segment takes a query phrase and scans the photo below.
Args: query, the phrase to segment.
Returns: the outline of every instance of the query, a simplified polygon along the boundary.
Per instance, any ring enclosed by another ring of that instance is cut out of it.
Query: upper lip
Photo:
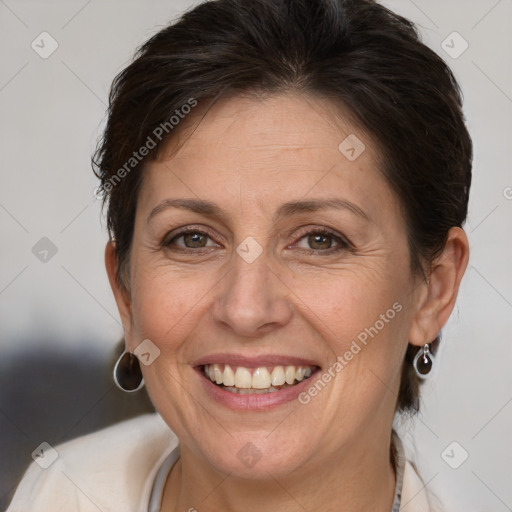
[[[308,366],[316,367],[320,364],[310,359],[301,358],[294,356],[275,354],[266,354],[255,356],[249,356],[237,354],[221,353],[216,353],[204,356],[193,362],[192,366],[196,367],[208,364],[227,364],[235,366],[240,366],[249,368],[264,367],[264,366],[271,367],[279,365]]]

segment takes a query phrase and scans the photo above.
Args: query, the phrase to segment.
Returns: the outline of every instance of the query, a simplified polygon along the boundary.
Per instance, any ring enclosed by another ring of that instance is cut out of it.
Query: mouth
[[[317,361],[312,359],[283,354],[252,354],[216,353],[203,356],[191,364],[202,384],[202,388],[206,394],[214,403],[235,411],[268,411],[288,403],[293,403],[301,393],[321,375],[321,368]]]
[[[202,372],[203,376],[220,388],[226,391],[242,395],[275,393],[285,389],[294,387],[305,380],[309,379],[319,368],[318,366],[304,365],[284,365],[251,367],[232,365],[226,363],[202,364],[198,369]]]

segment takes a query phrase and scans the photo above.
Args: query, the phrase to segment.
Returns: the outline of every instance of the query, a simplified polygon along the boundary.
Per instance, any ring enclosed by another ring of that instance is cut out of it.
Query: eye
[[[308,231],[299,237],[299,241],[294,245],[309,254],[327,253],[328,254],[352,248],[351,244],[339,235],[324,228]],[[181,251],[189,251],[196,252],[195,250],[205,249],[220,246],[212,240],[212,235],[207,232],[197,229],[189,228],[181,231],[170,233],[162,240],[161,247]]]
[[[300,238],[300,241],[295,245],[298,247],[306,250],[306,252],[312,253],[325,252],[330,253],[351,248],[350,244],[341,237],[325,229],[321,229],[308,232]]]
[[[195,229],[187,229],[166,237],[162,242],[162,247],[169,247],[173,245],[184,250],[193,249],[198,249],[216,246],[217,244],[213,243],[207,246],[210,236],[208,233]],[[182,242],[178,243],[181,238]]]

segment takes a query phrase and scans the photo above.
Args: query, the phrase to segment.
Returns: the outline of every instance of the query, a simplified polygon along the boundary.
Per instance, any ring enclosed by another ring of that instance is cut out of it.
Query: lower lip
[[[314,371],[310,377],[293,386],[277,391],[260,394],[255,393],[251,394],[240,394],[228,391],[210,381],[204,374],[200,366],[196,370],[205,389],[209,396],[217,402],[231,409],[238,410],[267,410],[292,401],[296,399],[300,393],[312,384],[313,379],[319,372],[319,367]]]

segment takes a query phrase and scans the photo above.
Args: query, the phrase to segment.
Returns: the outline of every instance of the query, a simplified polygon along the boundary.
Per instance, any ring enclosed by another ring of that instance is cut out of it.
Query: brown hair
[[[183,106],[204,105],[223,94],[274,93],[294,90],[340,101],[377,143],[382,157],[382,172],[399,198],[406,218],[412,270],[427,279],[429,264],[443,249],[449,229],[465,222],[471,181],[472,143],[464,122],[460,89],[450,69],[438,55],[421,42],[412,23],[371,0],[213,0],[199,5],[186,13],[176,22],[159,31],[137,50],[134,61],[114,78],[111,90],[106,128],[93,159],[93,168],[101,183],[105,206],[108,202],[107,227],[115,245],[119,264],[118,281],[125,286],[138,195],[143,174],[143,160],[138,151],[148,159],[154,158],[162,142],[175,134],[180,127],[179,121],[187,109]],[[415,412],[419,407],[419,381],[410,364],[418,348],[410,345],[405,356],[397,405],[398,410]],[[435,354],[439,339],[435,339],[431,348]]]

